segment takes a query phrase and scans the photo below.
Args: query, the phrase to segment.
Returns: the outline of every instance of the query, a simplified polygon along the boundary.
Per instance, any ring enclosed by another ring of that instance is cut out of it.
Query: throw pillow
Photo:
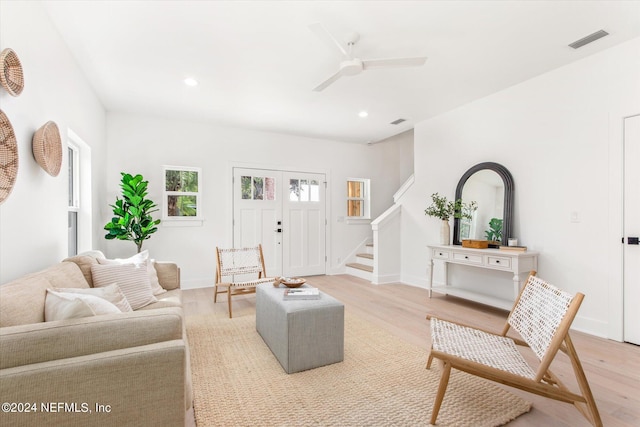
[[[139,266],[132,264],[110,264],[104,265],[100,264],[96,264],[91,266],[94,287],[105,287],[117,282],[117,284],[129,303],[132,309],[135,310],[157,301],[152,292],[147,271],[143,264]]]
[[[45,301],[45,321],[50,321],[89,317],[101,314],[121,313],[120,309],[111,303],[101,298],[92,295],[65,293],[58,292],[47,289]]]
[[[159,283],[157,272],[154,265],[155,260],[150,260],[148,250],[145,250],[131,257],[124,259],[119,258],[115,259],[98,258],[98,263],[104,265],[127,264],[131,264],[140,265],[144,264],[149,276],[152,292],[155,296],[167,292]]]
[[[92,295],[103,299],[110,302],[120,309],[121,312],[131,312],[132,309],[129,303],[117,284],[118,283],[113,283],[105,287],[87,288],[56,288],[55,291],[63,293]]]

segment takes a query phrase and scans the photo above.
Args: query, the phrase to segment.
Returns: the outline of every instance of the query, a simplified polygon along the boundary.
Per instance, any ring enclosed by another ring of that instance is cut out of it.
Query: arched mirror
[[[460,245],[463,239],[484,240],[495,241],[506,246],[508,238],[512,237],[514,184],[512,176],[508,170],[500,164],[489,162],[485,162],[476,165],[469,169],[461,178],[456,189],[455,200],[462,199],[463,203],[468,203],[475,201],[478,208],[470,214],[471,218],[454,219],[454,245]]]

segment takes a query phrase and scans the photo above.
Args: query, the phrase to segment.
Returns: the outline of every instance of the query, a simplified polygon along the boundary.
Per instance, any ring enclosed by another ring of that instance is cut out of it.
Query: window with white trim
[[[203,219],[202,210],[202,168],[177,166],[163,166],[163,203],[162,220],[178,220],[176,221],[195,220],[200,221]]]
[[[347,178],[347,219],[370,219],[370,180],[361,178]]]
[[[68,141],[68,230],[68,256],[75,256],[78,252],[78,219],[80,208],[79,164],[79,147]]]

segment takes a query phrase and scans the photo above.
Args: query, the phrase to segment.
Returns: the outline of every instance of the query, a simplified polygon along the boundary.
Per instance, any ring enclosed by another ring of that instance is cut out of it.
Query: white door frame
[[[299,165],[280,165],[256,163],[229,161],[227,167],[227,171],[226,175],[228,180],[226,183],[227,193],[227,200],[231,200],[227,211],[229,227],[227,229],[227,241],[233,243],[234,237],[234,232],[233,225],[234,215],[233,172],[234,168],[259,169],[280,171],[281,172],[299,172],[324,174],[326,178],[325,207],[326,228],[325,239],[325,275],[329,268],[330,264],[329,262],[332,258],[332,230],[330,217],[331,209],[331,171],[326,169],[300,167]]]
[[[623,239],[622,243],[623,269],[623,340],[640,346],[640,318],[634,305],[640,295],[640,282],[640,277],[637,263],[640,247],[629,245],[628,241],[624,240],[633,236],[637,237],[640,230],[636,210],[640,201],[637,191],[639,188],[637,179],[638,173],[635,167],[639,166],[633,161],[640,160],[640,114],[625,119],[624,133],[623,186]],[[627,133],[627,123],[630,127]],[[630,139],[626,140],[628,135]]]
[[[624,120],[639,114],[638,110],[612,113],[609,116],[609,214],[607,255],[609,297],[608,314],[608,334],[607,338],[622,342],[624,338],[624,325],[623,272],[623,246],[621,240],[623,236],[623,185],[624,181],[623,168]]]

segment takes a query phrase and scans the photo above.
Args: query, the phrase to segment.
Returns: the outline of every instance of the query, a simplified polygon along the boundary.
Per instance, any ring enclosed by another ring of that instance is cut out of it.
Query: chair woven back
[[[261,253],[261,248],[258,246],[249,248],[225,249],[217,248],[220,270],[219,272],[220,276],[227,276],[254,273],[258,273],[264,276],[265,274]]]
[[[510,314],[508,320],[509,325],[517,331],[534,352],[541,361],[546,353],[559,326],[567,313],[574,296],[557,288],[536,276],[530,275],[526,284],[515,307]]]

